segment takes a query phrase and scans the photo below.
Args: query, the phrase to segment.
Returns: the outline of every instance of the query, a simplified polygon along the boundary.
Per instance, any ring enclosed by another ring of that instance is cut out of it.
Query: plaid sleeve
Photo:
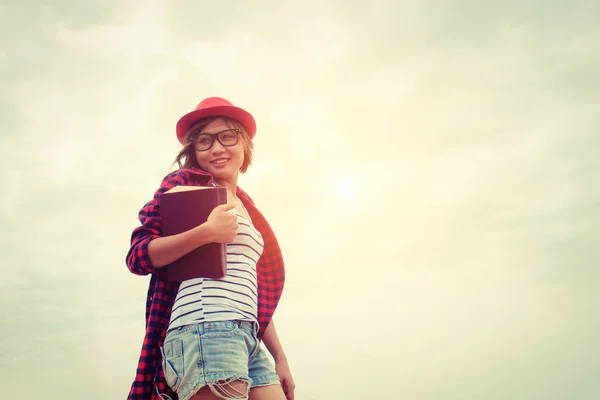
[[[141,225],[135,228],[130,239],[130,248],[126,257],[126,263],[129,270],[136,275],[147,275],[153,273],[155,270],[149,257],[148,248],[149,242],[156,238],[161,237],[162,231],[160,216],[159,195],[165,192],[173,187],[184,183],[181,171],[176,171],[167,175],[163,180],[160,187],[155,193],[152,200],[146,203],[139,213],[138,218]]]

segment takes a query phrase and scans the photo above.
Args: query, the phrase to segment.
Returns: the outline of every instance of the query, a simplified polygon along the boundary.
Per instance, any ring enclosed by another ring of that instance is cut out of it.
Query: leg
[[[273,365],[268,357],[266,350],[258,343],[258,352],[251,358],[249,366],[249,374],[254,386],[251,387],[249,400],[286,400],[286,397],[277,374]]]
[[[273,384],[275,385],[261,386],[255,387],[250,390],[249,400],[286,400],[286,397],[280,384]]]
[[[197,392],[190,400],[223,400],[248,399],[248,393],[249,383],[239,380],[223,380],[225,381],[220,381],[213,384],[209,384]]]

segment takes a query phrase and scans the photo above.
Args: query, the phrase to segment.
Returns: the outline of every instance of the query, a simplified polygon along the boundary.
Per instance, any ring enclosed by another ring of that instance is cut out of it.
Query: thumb
[[[234,208],[235,208],[235,204],[233,203],[228,202],[228,203],[220,205],[217,207],[224,211],[228,211]]]

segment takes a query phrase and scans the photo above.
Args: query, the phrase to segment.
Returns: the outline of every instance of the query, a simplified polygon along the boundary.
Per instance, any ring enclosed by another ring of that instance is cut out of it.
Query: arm
[[[147,275],[153,273],[156,269],[167,265],[202,245],[213,242],[227,242],[232,240],[238,227],[235,216],[225,212],[235,206],[231,205],[223,205],[214,210],[209,217],[209,221],[190,230],[179,234],[166,237],[162,237],[162,229],[160,217],[159,194],[163,193],[178,184],[184,183],[173,173],[164,179],[160,188],[155,194],[152,200],[145,204],[138,216],[141,224],[133,232],[131,236],[131,245],[126,258],[126,263],[130,271],[137,275]]]
[[[211,242],[228,243],[232,241],[236,234],[238,226],[236,216],[227,211],[234,208],[234,204],[227,203],[216,207],[211,213],[206,222],[182,233],[164,237],[157,233],[140,233],[140,239],[131,247],[127,259],[128,265],[131,271],[140,275],[151,273],[156,268],[164,267],[200,246]],[[140,232],[145,231],[142,226]]]
[[[208,228],[206,223],[189,230],[175,235],[164,237],[158,237],[151,240],[148,244],[148,256],[153,267],[158,268],[163,267],[175,261],[198,247],[214,241],[211,237],[210,229]]]
[[[137,275],[145,275],[153,273],[158,268],[163,267],[169,264],[198,247],[207,243],[214,241],[212,231],[209,226],[205,223],[185,232],[171,236],[163,237],[160,226],[160,220],[152,218],[147,218],[143,225],[135,229],[132,235],[131,246],[126,258],[126,263],[131,272]]]
[[[264,332],[263,341],[268,350],[273,357],[276,363],[281,362],[287,362],[287,359],[277,333],[274,322],[272,319]]]
[[[295,383],[292,376],[287,359],[277,333],[273,319],[271,321],[265,330],[263,341],[268,350],[275,360],[275,366],[276,372],[280,379],[281,385],[288,400],[294,400]]]

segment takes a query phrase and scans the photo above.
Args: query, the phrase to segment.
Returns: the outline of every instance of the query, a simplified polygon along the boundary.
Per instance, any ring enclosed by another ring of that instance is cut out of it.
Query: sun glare
[[[357,193],[357,186],[354,180],[350,178],[346,177],[339,177],[334,180],[334,185],[335,191],[338,197],[345,199],[350,199],[356,197]]]

